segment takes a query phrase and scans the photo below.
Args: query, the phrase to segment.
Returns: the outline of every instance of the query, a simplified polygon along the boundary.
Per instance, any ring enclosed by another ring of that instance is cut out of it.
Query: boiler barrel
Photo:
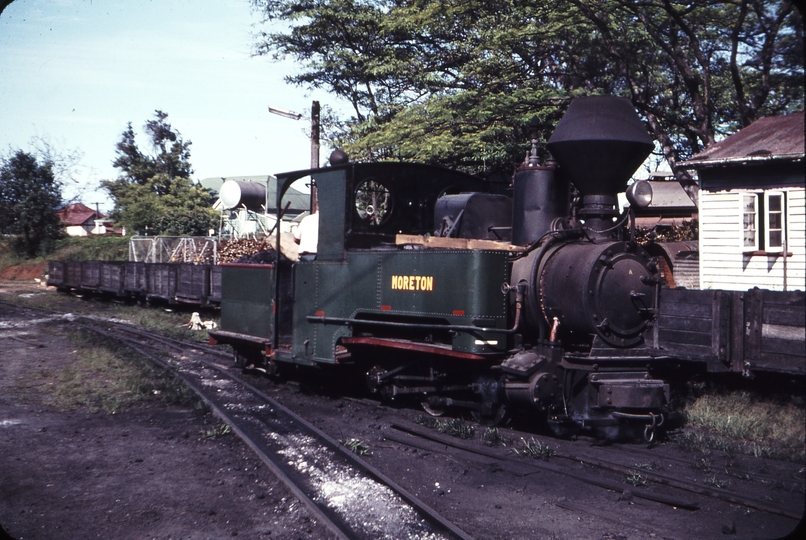
[[[609,345],[617,347],[627,347],[639,344],[655,306],[655,285],[654,275],[657,271],[645,249],[623,242],[602,244],[581,243],[560,245],[548,253],[542,262],[534,283],[539,288],[543,312],[548,321],[558,318],[562,332],[576,342],[587,335],[597,334]]]

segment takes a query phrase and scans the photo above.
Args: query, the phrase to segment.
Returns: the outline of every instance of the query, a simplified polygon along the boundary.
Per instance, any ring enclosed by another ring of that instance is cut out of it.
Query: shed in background
[[[699,209],[700,287],[706,289],[747,290],[756,287],[773,290],[806,290],[806,174],[804,167],[804,112],[784,116],[765,117],[694,156],[683,165],[696,170],[700,182]]]

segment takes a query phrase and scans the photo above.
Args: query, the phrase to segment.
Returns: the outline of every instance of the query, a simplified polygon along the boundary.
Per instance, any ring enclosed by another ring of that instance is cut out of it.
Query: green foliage
[[[684,447],[699,450],[711,448],[729,452],[803,462],[806,457],[806,411],[801,400],[787,398],[782,396],[767,398],[745,391],[709,389],[704,392],[689,396],[685,404],[685,413],[687,420],[686,430],[673,436],[673,440]]]
[[[507,170],[523,159],[529,136],[527,124],[536,116],[540,139],[545,141],[570,100],[578,95],[613,94],[630,98],[659,142],[659,151],[672,165],[716,140],[719,134],[732,132],[763,115],[788,113],[803,108],[803,22],[790,0],[744,0],[734,3],[613,0],[561,0],[553,3],[507,0],[251,0],[256,11],[277,30],[263,33],[256,44],[255,54],[294,59],[303,69],[286,79],[296,85],[326,89],[352,104],[355,115],[348,119],[324,118],[327,136],[358,160],[400,159],[436,163],[467,169],[496,168]]]
[[[625,482],[637,487],[645,486],[649,484],[649,480],[643,475],[637,471],[631,471],[629,476],[625,477]]]
[[[203,438],[210,439],[215,439],[228,436],[232,434],[232,430],[230,425],[222,422],[209,429],[205,430],[201,430],[201,434]]]
[[[0,232],[17,236],[12,244],[16,251],[30,258],[40,253],[45,253],[51,250],[55,241],[63,235],[60,221],[55,212],[62,202],[61,186],[55,177],[50,162],[40,163],[35,156],[18,149],[11,156],[0,159]]]
[[[782,405],[773,401],[758,398],[746,391],[710,394],[698,397],[686,405],[686,416],[690,426],[696,428],[706,428],[722,435],[737,439],[760,442],[765,441],[776,441],[788,446],[806,446],[806,409],[790,404]]]
[[[345,440],[339,441],[347,448],[354,453],[358,455],[367,455],[371,453],[365,443],[359,439],[351,438]]]
[[[54,250],[49,256],[48,260],[87,260],[120,261],[128,260],[128,251],[129,237],[109,236],[66,237],[56,242]]]
[[[644,245],[651,241],[664,242],[672,242],[695,241],[699,239],[699,224],[697,219],[693,219],[688,221],[684,220],[681,225],[661,226],[655,226],[650,228],[636,227],[635,236],[637,241],[640,245]],[[625,238],[629,235],[629,231],[625,229]]]
[[[115,204],[111,217],[126,227],[128,231],[154,235],[207,235],[209,230],[217,225],[218,214],[211,208],[212,200],[209,192],[191,180],[192,169],[189,161],[191,141],[183,141],[180,133],[167,122],[167,114],[161,111],[155,111],[155,120],[147,121],[144,128],[150,140],[151,154],[142,152],[135,141],[135,135],[130,122],[117,145],[117,157],[113,165],[122,171],[118,179],[102,181],[102,187],[108,191]]]

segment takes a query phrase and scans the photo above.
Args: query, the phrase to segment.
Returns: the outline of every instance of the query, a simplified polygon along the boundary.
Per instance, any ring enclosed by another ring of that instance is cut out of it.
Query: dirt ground
[[[223,538],[290,539],[322,538],[322,530],[310,521],[309,515],[245,445],[232,434],[214,438],[206,435],[218,422],[209,413],[190,407],[167,406],[155,400],[117,413],[56,410],[45,404],[49,386],[57,383],[45,375],[70,365],[74,360],[73,348],[57,323],[44,321],[34,325],[5,312],[0,319],[0,526],[13,538],[53,540],[66,539],[219,539]]]
[[[42,262],[38,263],[24,264],[13,265],[0,270],[0,281],[16,280],[22,282],[35,283],[34,279],[42,279],[47,267],[47,262]]]
[[[324,532],[248,448],[233,434],[217,437],[206,435],[219,422],[203,410],[164,404],[156,400],[113,414],[55,410],[47,405],[48,387],[56,382],[44,375],[71,364],[73,347],[58,323],[41,319],[36,323],[0,306],[0,524],[11,537],[29,539],[219,539],[236,537],[254,539],[324,539]],[[791,521],[776,519],[725,504],[709,502],[698,512],[688,512],[571,482],[565,477],[544,472],[507,470],[491,459],[457,458],[384,440],[383,433],[398,418],[413,420],[420,411],[388,408],[366,401],[316,395],[295,384],[277,385],[265,380],[258,385],[338,439],[358,437],[369,447],[368,459],[477,539],[518,539],[523,538],[617,540],[668,538],[781,538],[794,527]],[[0,294],[20,294],[26,287],[0,283]],[[605,518],[612,514],[635,522],[635,528]],[[579,513],[562,508],[571,505],[591,511]],[[54,293],[53,304],[63,301]],[[101,313],[103,304],[91,305]]]

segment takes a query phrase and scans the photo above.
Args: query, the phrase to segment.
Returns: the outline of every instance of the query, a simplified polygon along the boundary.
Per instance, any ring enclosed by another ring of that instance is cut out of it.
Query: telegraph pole
[[[311,117],[311,169],[319,168],[320,140],[320,102],[315,100],[312,102]],[[315,212],[317,207],[318,199],[317,188],[312,178],[311,181],[311,213]]]
[[[311,115],[311,155],[310,168],[315,169],[319,167],[320,142],[320,102],[315,100],[312,102]],[[268,111],[273,114],[296,120],[300,120],[304,115],[276,107],[269,106]],[[311,214],[315,211],[317,204],[317,194],[316,187],[312,178],[311,183]]]

